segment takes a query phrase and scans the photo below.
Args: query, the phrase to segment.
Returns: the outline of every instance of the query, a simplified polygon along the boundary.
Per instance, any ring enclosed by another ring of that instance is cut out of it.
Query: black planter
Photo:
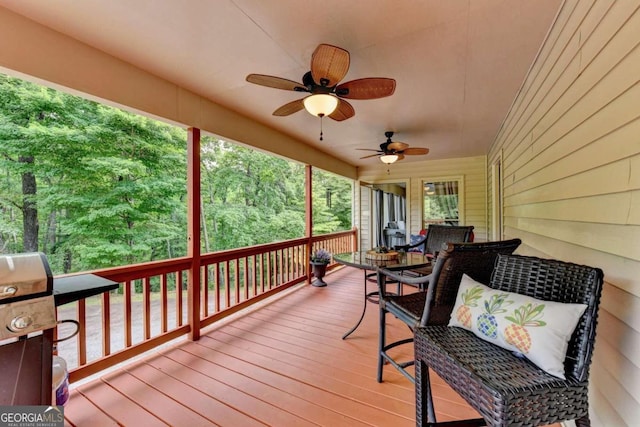
[[[312,283],[313,286],[320,287],[327,286],[327,283],[322,280],[326,273],[327,265],[326,263],[322,263],[310,262],[312,269],[313,274],[316,279]]]

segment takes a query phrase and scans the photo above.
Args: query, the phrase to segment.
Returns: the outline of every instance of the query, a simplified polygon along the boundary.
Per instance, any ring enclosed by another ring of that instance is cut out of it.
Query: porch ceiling
[[[355,148],[377,148],[384,140],[384,130],[396,131],[395,139],[431,149],[429,156],[408,157],[406,161],[485,155],[559,8],[561,0],[404,0],[388,1],[358,0],[325,0],[319,3],[297,0],[134,1],[114,0],[0,0],[0,5],[97,48],[311,145],[337,156],[354,165],[378,163],[376,158],[359,160],[363,153]],[[343,81],[365,77],[391,77],[397,79],[397,89],[393,97],[367,101],[353,101],[357,116],[343,122],[324,121],[324,141],[319,141],[320,121],[303,111],[287,117],[275,117],[270,114],[279,106],[300,97],[297,93],[261,87],[247,83],[244,78],[250,73],[270,74],[298,81],[309,68],[310,55],[319,43],[330,43],[346,49],[351,53],[351,68]]]

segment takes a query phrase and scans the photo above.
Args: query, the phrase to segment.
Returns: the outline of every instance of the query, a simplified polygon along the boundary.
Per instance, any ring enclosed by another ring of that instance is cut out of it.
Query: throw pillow
[[[552,375],[564,379],[564,362],[569,341],[576,326],[586,308],[585,304],[568,304],[542,300],[519,294],[506,292],[490,288],[472,279],[464,274],[448,326],[457,326],[471,331],[480,338],[507,349],[515,352],[518,356],[523,355],[540,368]]]
[[[417,235],[411,234],[410,237],[410,245],[414,245],[424,240],[425,240],[425,236],[421,235]],[[410,247],[409,252],[423,252],[424,246],[425,245],[420,245],[412,249]]]

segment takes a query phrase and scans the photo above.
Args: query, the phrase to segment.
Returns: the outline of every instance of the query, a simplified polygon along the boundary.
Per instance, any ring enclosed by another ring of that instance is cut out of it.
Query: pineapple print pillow
[[[471,331],[480,338],[524,356],[543,370],[554,376],[564,379],[564,362],[569,340],[579,320],[587,306],[583,304],[566,304],[541,300],[519,294],[495,290],[473,280],[468,275],[463,275],[456,302],[451,315],[449,326],[457,326]]]

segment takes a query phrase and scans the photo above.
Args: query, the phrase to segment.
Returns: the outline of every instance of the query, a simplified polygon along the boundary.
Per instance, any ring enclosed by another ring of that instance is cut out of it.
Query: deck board
[[[117,426],[118,424],[114,419],[109,416],[80,393],[75,392],[72,399],[69,400],[65,408],[65,425],[83,425],[89,418],[91,421],[91,426],[100,427],[108,427]]]
[[[240,389],[250,390],[253,396],[267,403],[277,407],[281,407],[283,402],[287,402],[287,410],[293,414],[312,422],[327,425],[344,425],[345,421],[345,417],[340,415],[333,411],[307,401],[293,394],[288,393],[271,384],[266,384],[255,379],[238,372],[209,363],[203,359],[196,364],[193,368],[205,375],[214,376],[228,385]],[[176,362],[180,360],[191,362],[191,356],[184,352],[175,352],[171,355]]]
[[[329,286],[322,288],[306,286],[233,320],[206,330],[198,342],[184,341],[74,388],[70,402],[65,409],[66,424],[76,426],[112,425],[139,426],[161,425],[280,426],[415,426],[414,388],[410,382],[391,367],[385,367],[383,384],[376,381],[376,358],[378,331],[378,307],[368,302],[366,317],[358,329],[344,341],[340,337],[357,321],[363,305],[363,274],[358,270],[344,267],[325,276]],[[441,421],[478,416],[465,402],[437,377],[433,381],[436,410]],[[411,333],[404,324],[388,315],[388,335],[390,340],[408,337]],[[396,353],[408,359],[412,358],[413,346],[405,346]],[[374,290],[375,284],[371,283],[368,290]]]

